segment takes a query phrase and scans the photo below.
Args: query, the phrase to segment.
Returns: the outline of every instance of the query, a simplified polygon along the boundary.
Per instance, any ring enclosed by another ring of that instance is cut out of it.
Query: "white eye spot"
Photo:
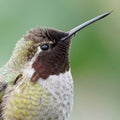
[[[40,47],[39,48],[38,46],[37,51],[38,54],[42,51]]]

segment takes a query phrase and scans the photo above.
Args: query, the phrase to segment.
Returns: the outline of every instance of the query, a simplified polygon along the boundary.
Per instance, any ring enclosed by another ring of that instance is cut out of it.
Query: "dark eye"
[[[44,44],[40,46],[42,50],[48,50],[49,49],[49,45],[48,44]]]

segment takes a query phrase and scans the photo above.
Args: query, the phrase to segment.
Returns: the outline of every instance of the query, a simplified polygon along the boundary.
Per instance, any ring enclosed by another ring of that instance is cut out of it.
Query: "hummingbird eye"
[[[49,45],[48,44],[44,44],[40,46],[42,50],[48,50],[49,49]]]

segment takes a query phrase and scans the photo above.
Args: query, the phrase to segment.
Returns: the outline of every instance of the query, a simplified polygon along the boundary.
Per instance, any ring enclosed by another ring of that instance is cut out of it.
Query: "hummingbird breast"
[[[70,112],[72,108],[73,98],[73,82],[70,70],[66,72],[58,75],[53,75],[49,76],[46,80],[40,78],[37,82],[34,83],[29,80],[29,79],[24,77],[14,88],[8,88],[5,95],[3,99],[5,101],[3,104],[3,120],[67,120]]]

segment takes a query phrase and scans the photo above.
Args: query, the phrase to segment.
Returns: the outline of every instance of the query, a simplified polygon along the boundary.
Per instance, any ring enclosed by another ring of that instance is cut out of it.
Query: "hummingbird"
[[[69,54],[70,44],[73,36],[79,31],[92,23],[101,19],[109,15],[112,12],[107,12],[96,17],[78,26],[67,32],[51,28],[47,28],[37,27],[30,30],[18,41],[11,56],[9,60],[0,70],[0,120],[68,120],[73,104],[73,93],[74,95],[73,86],[74,88],[69,62]]]

